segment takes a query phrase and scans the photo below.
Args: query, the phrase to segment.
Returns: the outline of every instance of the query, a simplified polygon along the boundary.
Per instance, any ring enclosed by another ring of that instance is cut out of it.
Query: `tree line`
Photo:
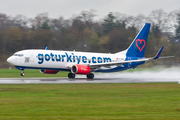
[[[159,49],[163,46],[165,47],[163,51],[162,55],[167,56],[175,56],[175,58],[168,60],[164,60],[162,64],[170,65],[175,64],[175,65],[180,63],[180,9],[167,13],[163,10],[159,9],[160,10],[154,10],[146,16],[142,14],[136,16],[132,16],[124,14],[117,12],[112,12],[108,13],[105,17],[98,20],[96,19],[97,15],[95,10],[83,11],[79,14],[72,17],[68,19],[64,19],[63,17],[55,18],[49,18],[47,13],[43,13],[39,14],[34,18],[28,18],[22,15],[18,15],[13,17],[7,15],[3,13],[0,13],[0,66],[2,67],[6,66],[6,62],[7,57],[13,54],[14,52],[25,49],[45,49],[46,46],[49,46],[49,49],[62,50],[72,50],[81,51],[100,52],[113,53],[121,51],[127,48],[135,37],[140,29],[147,22],[151,23],[151,29],[147,46],[145,57],[154,56]]]

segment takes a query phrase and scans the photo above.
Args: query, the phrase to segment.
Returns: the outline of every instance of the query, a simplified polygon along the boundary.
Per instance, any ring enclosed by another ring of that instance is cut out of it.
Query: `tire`
[[[87,76],[88,79],[90,79],[89,74]]]
[[[72,73],[71,77],[74,78],[75,78],[75,74]]]
[[[75,74],[71,73],[69,73],[68,76],[70,78],[75,78]]]
[[[23,72],[21,72],[20,75],[23,76],[26,74]]]
[[[71,78],[71,73],[69,73],[68,76],[68,78]]]
[[[94,78],[94,74],[92,73],[91,73],[87,75],[88,80],[89,79],[93,79]]]

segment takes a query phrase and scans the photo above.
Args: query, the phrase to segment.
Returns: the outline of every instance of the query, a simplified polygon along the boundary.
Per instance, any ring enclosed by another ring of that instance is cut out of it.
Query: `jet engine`
[[[91,68],[90,67],[85,65],[81,65],[77,64],[78,65],[73,65],[71,69],[71,72],[74,74],[86,74],[86,75],[90,74],[91,70]]]
[[[56,74],[60,71],[56,70],[45,70],[41,69],[40,72],[46,74]]]

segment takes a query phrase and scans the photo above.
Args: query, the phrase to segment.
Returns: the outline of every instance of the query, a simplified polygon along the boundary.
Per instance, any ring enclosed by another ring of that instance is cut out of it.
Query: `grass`
[[[43,74],[39,72],[41,71],[37,70],[26,69],[24,72],[25,72],[25,76],[23,76],[27,78],[42,77],[67,77],[68,72],[59,72],[56,74]],[[22,76],[20,76],[21,71],[16,69],[0,69],[0,78],[22,78]]]
[[[11,84],[12,85],[2,84],[0,86],[0,120],[13,120],[11,119],[20,120],[84,120],[113,120],[117,119],[136,120],[176,120],[180,119],[180,106],[179,102],[180,98],[180,91],[178,83],[137,83],[121,84],[117,84],[111,83],[113,84],[25,84],[21,85]]]

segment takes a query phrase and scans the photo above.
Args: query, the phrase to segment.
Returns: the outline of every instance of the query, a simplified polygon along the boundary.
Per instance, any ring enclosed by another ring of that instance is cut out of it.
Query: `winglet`
[[[158,59],[159,58],[164,47],[164,45],[158,52],[154,58],[152,59]]]
[[[48,50],[48,46],[46,46],[45,50]]]

